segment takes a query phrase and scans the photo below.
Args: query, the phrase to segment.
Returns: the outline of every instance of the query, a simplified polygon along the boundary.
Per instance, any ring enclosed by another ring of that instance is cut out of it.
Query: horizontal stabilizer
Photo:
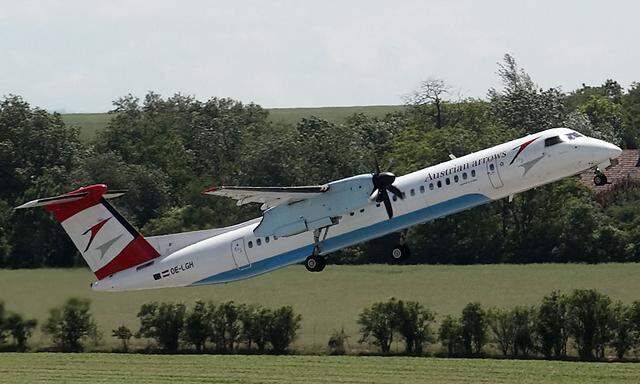
[[[14,209],[21,209],[30,208],[49,205],[56,204],[67,203],[79,200],[88,195],[88,192],[81,192],[79,193],[63,195],[52,197],[42,198],[30,201],[19,206]]]

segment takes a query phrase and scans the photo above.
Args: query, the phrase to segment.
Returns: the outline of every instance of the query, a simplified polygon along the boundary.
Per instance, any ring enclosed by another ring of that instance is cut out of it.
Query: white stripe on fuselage
[[[420,170],[397,178],[394,185],[405,193],[405,200],[392,201],[395,217],[389,221],[384,206],[374,203],[342,217],[339,223],[330,227],[325,241],[320,244],[321,255],[424,222],[498,199],[581,172],[605,160],[599,155],[581,150],[581,145],[594,138],[579,137],[549,148],[544,147],[545,138],[559,135],[564,138],[571,130],[560,128],[538,133]],[[313,232],[306,232],[295,236],[279,238],[256,238],[252,231],[258,224],[252,221],[246,225],[186,247],[163,258],[144,268],[132,268],[95,283],[93,287],[98,290],[115,290],[142,289],[219,283],[246,278],[304,260],[313,250]],[[520,152],[520,146],[532,139],[536,139]],[[239,247],[237,240],[244,245],[244,254]],[[240,252],[232,252],[232,245]]]

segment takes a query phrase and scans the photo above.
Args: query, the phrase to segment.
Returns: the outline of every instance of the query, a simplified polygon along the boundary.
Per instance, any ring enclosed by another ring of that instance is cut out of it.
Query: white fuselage
[[[359,209],[341,217],[339,223],[329,227],[327,237],[319,243],[320,254],[325,254],[422,223],[512,195],[606,164],[622,152],[618,147],[600,140],[584,136],[566,128],[557,128],[538,133],[413,172],[397,178],[394,185],[405,193],[405,199],[392,201],[395,216],[389,220],[384,207],[374,201]],[[171,252],[179,244],[151,242],[163,256],[149,263],[119,272],[92,285],[95,290],[114,291],[174,287],[220,283],[247,278],[302,261],[313,252],[314,240],[312,231],[288,237],[256,237],[253,232],[260,220],[252,221],[207,235],[207,230],[192,235],[184,233],[185,242],[191,244]],[[360,175],[363,187],[371,189],[371,175]]]

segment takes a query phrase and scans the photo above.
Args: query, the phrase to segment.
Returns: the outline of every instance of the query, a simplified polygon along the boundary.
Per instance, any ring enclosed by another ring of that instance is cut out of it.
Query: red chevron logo
[[[102,220],[85,231],[82,235],[85,235],[90,232],[90,236],[89,241],[83,253],[87,251],[92,243],[95,237],[100,230],[106,223],[107,221],[111,219],[111,217]]]

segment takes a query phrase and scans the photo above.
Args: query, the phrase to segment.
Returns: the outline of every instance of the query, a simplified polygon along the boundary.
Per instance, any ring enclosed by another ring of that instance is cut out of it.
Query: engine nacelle
[[[373,188],[371,174],[364,174],[328,183],[329,189],[320,196],[299,201],[282,204],[266,210],[260,223],[253,231],[256,236],[268,236],[273,235],[281,237],[290,236],[336,224],[341,216],[361,208],[370,203],[370,194]]]

